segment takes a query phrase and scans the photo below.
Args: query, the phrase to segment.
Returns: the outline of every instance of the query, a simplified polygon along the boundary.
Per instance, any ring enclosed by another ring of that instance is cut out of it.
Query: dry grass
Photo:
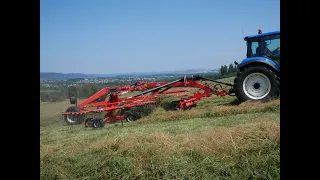
[[[81,126],[65,126],[61,114],[69,106],[68,102],[44,103],[40,105],[40,179],[211,179],[279,179],[280,175],[280,101],[276,100],[265,103],[244,103],[236,105],[234,97],[213,97],[201,100],[195,108],[184,111],[165,111],[161,106],[154,109],[151,114],[133,123],[125,123],[123,127],[109,124],[102,129],[85,128]],[[164,97],[163,103],[171,101],[173,97]]]
[[[238,126],[230,128],[210,128],[205,130],[196,136],[192,135],[190,136],[184,137],[184,141],[183,146],[190,149],[195,149],[201,152],[209,154],[218,154],[231,155],[232,153],[245,152],[260,149],[261,144],[265,143],[280,144],[280,125],[278,122],[274,122],[268,123],[264,122],[262,123],[255,123],[243,125]]]
[[[265,103],[253,102],[246,102],[241,104],[237,106],[224,105],[220,106],[212,106],[214,98],[209,99],[205,99],[210,103],[203,102],[203,104],[199,103],[199,107],[194,108],[186,111],[170,111],[168,112],[160,108],[156,110],[149,116],[142,118],[138,123],[148,123],[154,121],[169,121],[185,119],[198,118],[209,118],[225,116],[239,114],[246,114],[251,113],[266,112],[270,111],[275,112],[280,112],[280,101],[276,100]]]

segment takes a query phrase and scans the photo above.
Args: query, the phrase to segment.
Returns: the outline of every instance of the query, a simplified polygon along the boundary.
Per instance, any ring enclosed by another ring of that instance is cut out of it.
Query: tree
[[[224,66],[222,65],[220,69],[220,75],[223,76],[227,73],[225,70]]]
[[[223,65],[225,66],[221,66],[220,70],[220,74],[222,77],[226,75],[227,75],[228,71],[228,69],[227,65]]]
[[[228,73],[228,69],[227,65],[225,65],[223,66],[224,70],[226,76]]]
[[[230,64],[228,70],[228,74],[235,72],[235,68],[234,68],[233,64]]]

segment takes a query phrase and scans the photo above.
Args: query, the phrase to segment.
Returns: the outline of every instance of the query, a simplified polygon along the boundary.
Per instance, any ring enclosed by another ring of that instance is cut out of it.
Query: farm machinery
[[[194,106],[202,97],[209,97],[213,94],[220,96],[231,95],[233,91],[229,89],[222,88],[221,83],[232,88],[233,84],[218,81],[199,76],[185,77],[171,82],[148,82],[140,81],[132,85],[108,87],[102,89],[90,97],[79,104],[70,107],[63,113],[65,121],[69,124],[75,124],[84,123],[86,127],[90,126],[96,128],[104,127],[104,124],[115,121],[124,120],[127,122],[135,121],[141,117],[145,107],[155,105],[160,102],[161,96],[166,95],[180,96],[185,97],[180,100],[171,102],[170,110],[187,109]],[[200,91],[194,92],[193,96],[187,96],[188,90],[168,90],[175,87],[189,87],[198,88]],[[139,91],[141,92],[131,97],[127,97],[121,98],[121,95],[135,91]],[[201,80],[209,81],[219,83],[214,85],[208,83],[202,84]],[[109,95],[104,99],[97,101],[97,99],[106,95]],[[72,97],[73,101],[69,101],[73,104],[77,102],[74,97]],[[101,113],[106,113],[102,118]],[[91,114],[91,118],[87,116]],[[135,108],[135,111],[131,110]]]
[[[235,95],[240,102],[248,101],[266,101],[280,96],[280,31],[264,33],[259,30],[257,35],[248,36],[243,39],[247,42],[247,57],[240,64],[235,61],[237,69],[237,74],[233,84],[219,81],[207,78],[197,75],[189,77],[185,76],[172,82],[151,82],[139,81],[131,85],[107,87],[102,89],[84,101],[78,104],[76,96],[70,97],[70,103],[75,105],[70,107],[62,114],[66,123],[70,125],[84,123],[86,127],[90,126],[96,128],[103,128],[105,123],[110,123],[116,121],[122,121],[131,122],[141,118],[146,108],[158,104],[164,95],[170,95],[184,98],[177,101],[173,101],[170,106],[172,110],[187,109],[195,106],[200,99],[214,95],[220,96]],[[177,87],[189,87],[200,89],[191,96],[187,96],[187,90],[168,90]],[[120,97],[124,94],[136,91],[141,92],[131,97]],[[102,118],[100,114],[104,114]],[[223,89],[222,85],[226,86]]]

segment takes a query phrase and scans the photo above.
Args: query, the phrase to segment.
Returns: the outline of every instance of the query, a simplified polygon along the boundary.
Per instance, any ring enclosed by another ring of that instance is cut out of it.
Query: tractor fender
[[[245,59],[240,63],[242,64],[238,64],[237,68],[240,69],[249,65],[258,64],[262,64],[260,63],[267,65],[267,66],[272,68],[274,71],[279,72],[280,72],[280,67],[273,61],[267,58],[261,57],[252,57],[254,58],[249,58]]]

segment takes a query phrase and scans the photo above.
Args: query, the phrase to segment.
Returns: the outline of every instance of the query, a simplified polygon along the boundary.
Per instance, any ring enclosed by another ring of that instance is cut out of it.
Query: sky
[[[216,69],[234,62],[240,62],[246,56],[246,44],[243,38],[248,35],[257,34],[259,27],[264,32],[280,30],[280,0],[40,0],[40,72],[75,73],[98,74],[144,72],[155,72],[194,69]]]

